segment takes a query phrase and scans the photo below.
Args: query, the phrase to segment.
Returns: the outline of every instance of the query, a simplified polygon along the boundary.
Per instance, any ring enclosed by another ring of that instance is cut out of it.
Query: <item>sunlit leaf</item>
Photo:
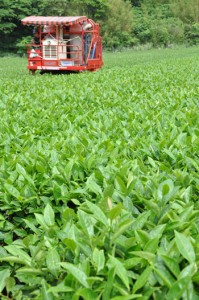
[[[30,184],[34,187],[34,181],[32,179],[27,173],[24,167],[22,167],[19,163],[16,165],[16,169],[19,174],[23,175],[23,176],[28,182]]]
[[[169,268],[170,272],[174,274],[176,278],[177,278],[180,273],[180,268],[178,263],[173,259],[172,258],[165,255],[162,255],[162,257],[164,261],[166,266]]]
[[[2,292],[6,284],[6,279],[9,278],[10,274],[10,270],[8,269],[3,269],[5,270],[1,270],[0,273],[0,292]]]
[[[5,187],[8,193],[14,197],[18,199],[20,199],[20,193],[13,185],[6,183],[5,182]]]
[[[45,223],[49,226],[53,226],[55,222],[55,217],[54,212],[50,204],[47,204],[44,210],[44,219]]]
[[[97,267],[97,272],[98,272],[104,268],[105,260],[104,251],[102,250],[98,250],[96,247],[93,252],[93,260]]]
[[[136,281],[133,287],[133,291],[134,293],[145,285],[148,280],[150,274],[152,270],[151,267],[147,267],[139,277]]]
[[[122,206],[120,203],[117,205],[109,211],[108,215],[111,220],[113,220],[118,216],[119,216],[122,210]]]
[[[109,254],[109,259],[108,263],[109,269],[110,269],[114,268],[117,275],[122,281],[128,290],[129,286],[129,281],[128,274],[122,263],[116,258],[110,255]]]
[[[84,286],[84,287],[89,288],[89,285],[87,281],[88,278],[86,274],[77,267],[72,264],[64,262],[63,262],[59,264],[71,274],[73,275],[75,279],[77,279],[78,282]]]
[[[8,252],[14,256],[19,258],[19,259],[24,261],[27,265],[31,265],[31,258],[25,251],[14,245],[7,245],[9,246],[5,246],[5,248]]]
[[[190,239],[183,234],[176,231],[175,232],[175,239],[177,247],[182,256],[186,259],[191,263],[195,262],[195,254],[194,249],[190,241]]]
[[[46,264],[48,268],[53,274],[57,275],[59,270],[60,270],[60,258],[59,254],[55,248],[51,248],[53,249],[49,249],[49,250],[46,257]]]
[[[100,207],[95,204],[90,202],[91,201],[86,201],[86,203],[90,210],[93,214],[96,219],[100,222],[104,224],[106,226],[108,226],[108,220],[104,213],[101,209]]]

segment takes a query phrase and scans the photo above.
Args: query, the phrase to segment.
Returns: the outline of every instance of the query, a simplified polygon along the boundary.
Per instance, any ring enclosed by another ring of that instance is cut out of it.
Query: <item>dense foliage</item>
[[[26,300],[34,299],[39,300],[83,300],[173,299],[194,300],[199,298],[199,278],[198,274],[199,260],[199,206],[198,202],[199,182],[198,151],[199,147],[198,82],[198,47],[181,50],[161,50],[105,54],[105,67],[95,73],[84,73],[77,75],[42,75],[29,76],[26,70],[26,60],[21,58],[2,58],[0,66],[0,106],[1,110],[0,135],[0,286],[1,299]]]
[[[0,49],[2,53],[11,50],[16,52],[16,44],[21,45],[21,40],[27,36],[32,34],[33,29],[21,26],[21,19],[26,16],[31,15],[85,15],[100,23],[104,46],[109,49],[129,47],[146,44],[148,48],[160,46],[169,47],[173,44],[185,43],[189,45],[197,44],[199,40],[199,2],[195,0],[130,0],[80,0],[12,0],[2,0],[0,6],[0,33],[1,37],[0,44]]]

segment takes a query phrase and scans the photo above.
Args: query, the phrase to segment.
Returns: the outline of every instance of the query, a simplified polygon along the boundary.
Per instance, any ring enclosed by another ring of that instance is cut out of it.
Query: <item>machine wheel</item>
[[[30,70],[28,71],[32,74],[30,75],[34,75],[36,71],[37,70]]]

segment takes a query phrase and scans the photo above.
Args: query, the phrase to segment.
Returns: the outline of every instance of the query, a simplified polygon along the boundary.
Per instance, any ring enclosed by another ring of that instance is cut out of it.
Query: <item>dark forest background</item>
[[[199,43],[199,0],[132,0],[130,1],[120,0],[29,0],[0,0],[0,50],[2,55],[8,52],[22,53],[23,46],[29,39],[33,28],[21,25],[21,19],[27,16],[34,15],[42,15],[46,16],[57,15],[85,15],[100,23],[101,27],[101,34],[103,38],[103,44],[104,48],[112,50],[128,47],[170,47],[178,44],[191,45],[195,45]]]

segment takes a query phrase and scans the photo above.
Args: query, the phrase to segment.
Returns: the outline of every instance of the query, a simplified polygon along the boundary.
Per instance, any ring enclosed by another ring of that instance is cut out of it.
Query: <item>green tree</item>
[[[20,23],[20,19],[30,14],[32,8],[32,4],[31,1],[23,0],[1,0],[0,9],[0,34],[7,34],[12,32]]]
[[[32,4],[32,0],[1,0],[0,9],[0,33],[1,37],[0,42],[0,50],[2,51],[6,51],[15,50],[15,45],[17,40],[21,38],[21,36],[26,35],[28,32],[27,28],[24,28],[21,23],[21,19],[26,16],[31,14],[33,9]]]
[[[166,46],[172,43],[178,43],[186,41],[191,44],[196,44],[199,40],[198,36],[199,20],[199,0],[0,0],[0,51],[16,51],[16,44],[22,46],[27,36],[32,35],[32,28],[27,26],[22,26],[21,19],[26,16],[33,15],[42,15],[46,16],[55,15],[85,15],[97,22],[100,22],[104,46],[111,49],[113,48],[131,46],[139,43],[141,44],[150,43],[156,46],[164,45]]]
[[[42,1],[38,1],[38,7],[40,12],[44,15],[85,15],[89,17],[90,18],[102,18],[105,13],[107,6],[107,0],[81,0],[83,1],[77,0],[44,0]]]
[[[133,13],[131,4],[129,1],[119,0],[108,0],[108,9],[106,15],[105,21],[103,23],[102,29],[104,40],[104,44],[109,48],[113,48],[129,46],[133,45],[135,41],[132,34],[133,28]]]
[[[199,0],[188,0],[190,1],[184,0],[176,0],[172,1],[170,0],[171,4],[170,5],[170,9],[173,16],[180,19],[184,24],[184,34],[186,42],[191,45],[194,44],[198,44],[199,42]]]
[[[133,8],[134,16],[134,25],[133,32],[140,44],[145,44],[150,42],[151,40],[151,33],[150,29],[151,23],[151,17],[150,17],[146,6],[142,6],[141,8]]]
[[[142,2],[142,0],[132,0],[130,1],[132,5],[132,6],[136,7],[140,7]]]
[[[184,24],[177,16],[175,17],[171,10],[169,0],[143,0],[141,7],[137,8],[133,8],[135,18],[134,27],[134,34],[139,39],[140,44],[151,43],[154,47],[161,46],[168,46],[174,43],[183,43],[185,35],[184,34]]]
[[[32,34],[32,28],[26,26],[22,26],[21,19],[27,16],[34,15],[85,15],[98,21],[104,17],[106,13],[107,7],[107,0],[82,0],[84,1],[76,0],[12,0],[1,0],[0,7],[0,33],[1,37],[0,44],[0,49],[2,52],[9,51],[16,51],[16,43],[21,46],[21,40],[24,40],[25,37]]]
[[[170,0],[171,4],[170,3],[171,11],[174,16],[180,18],[183,22],[188,24],[195,23],[199,22],[199,0],[176,0],[172,1]]]

